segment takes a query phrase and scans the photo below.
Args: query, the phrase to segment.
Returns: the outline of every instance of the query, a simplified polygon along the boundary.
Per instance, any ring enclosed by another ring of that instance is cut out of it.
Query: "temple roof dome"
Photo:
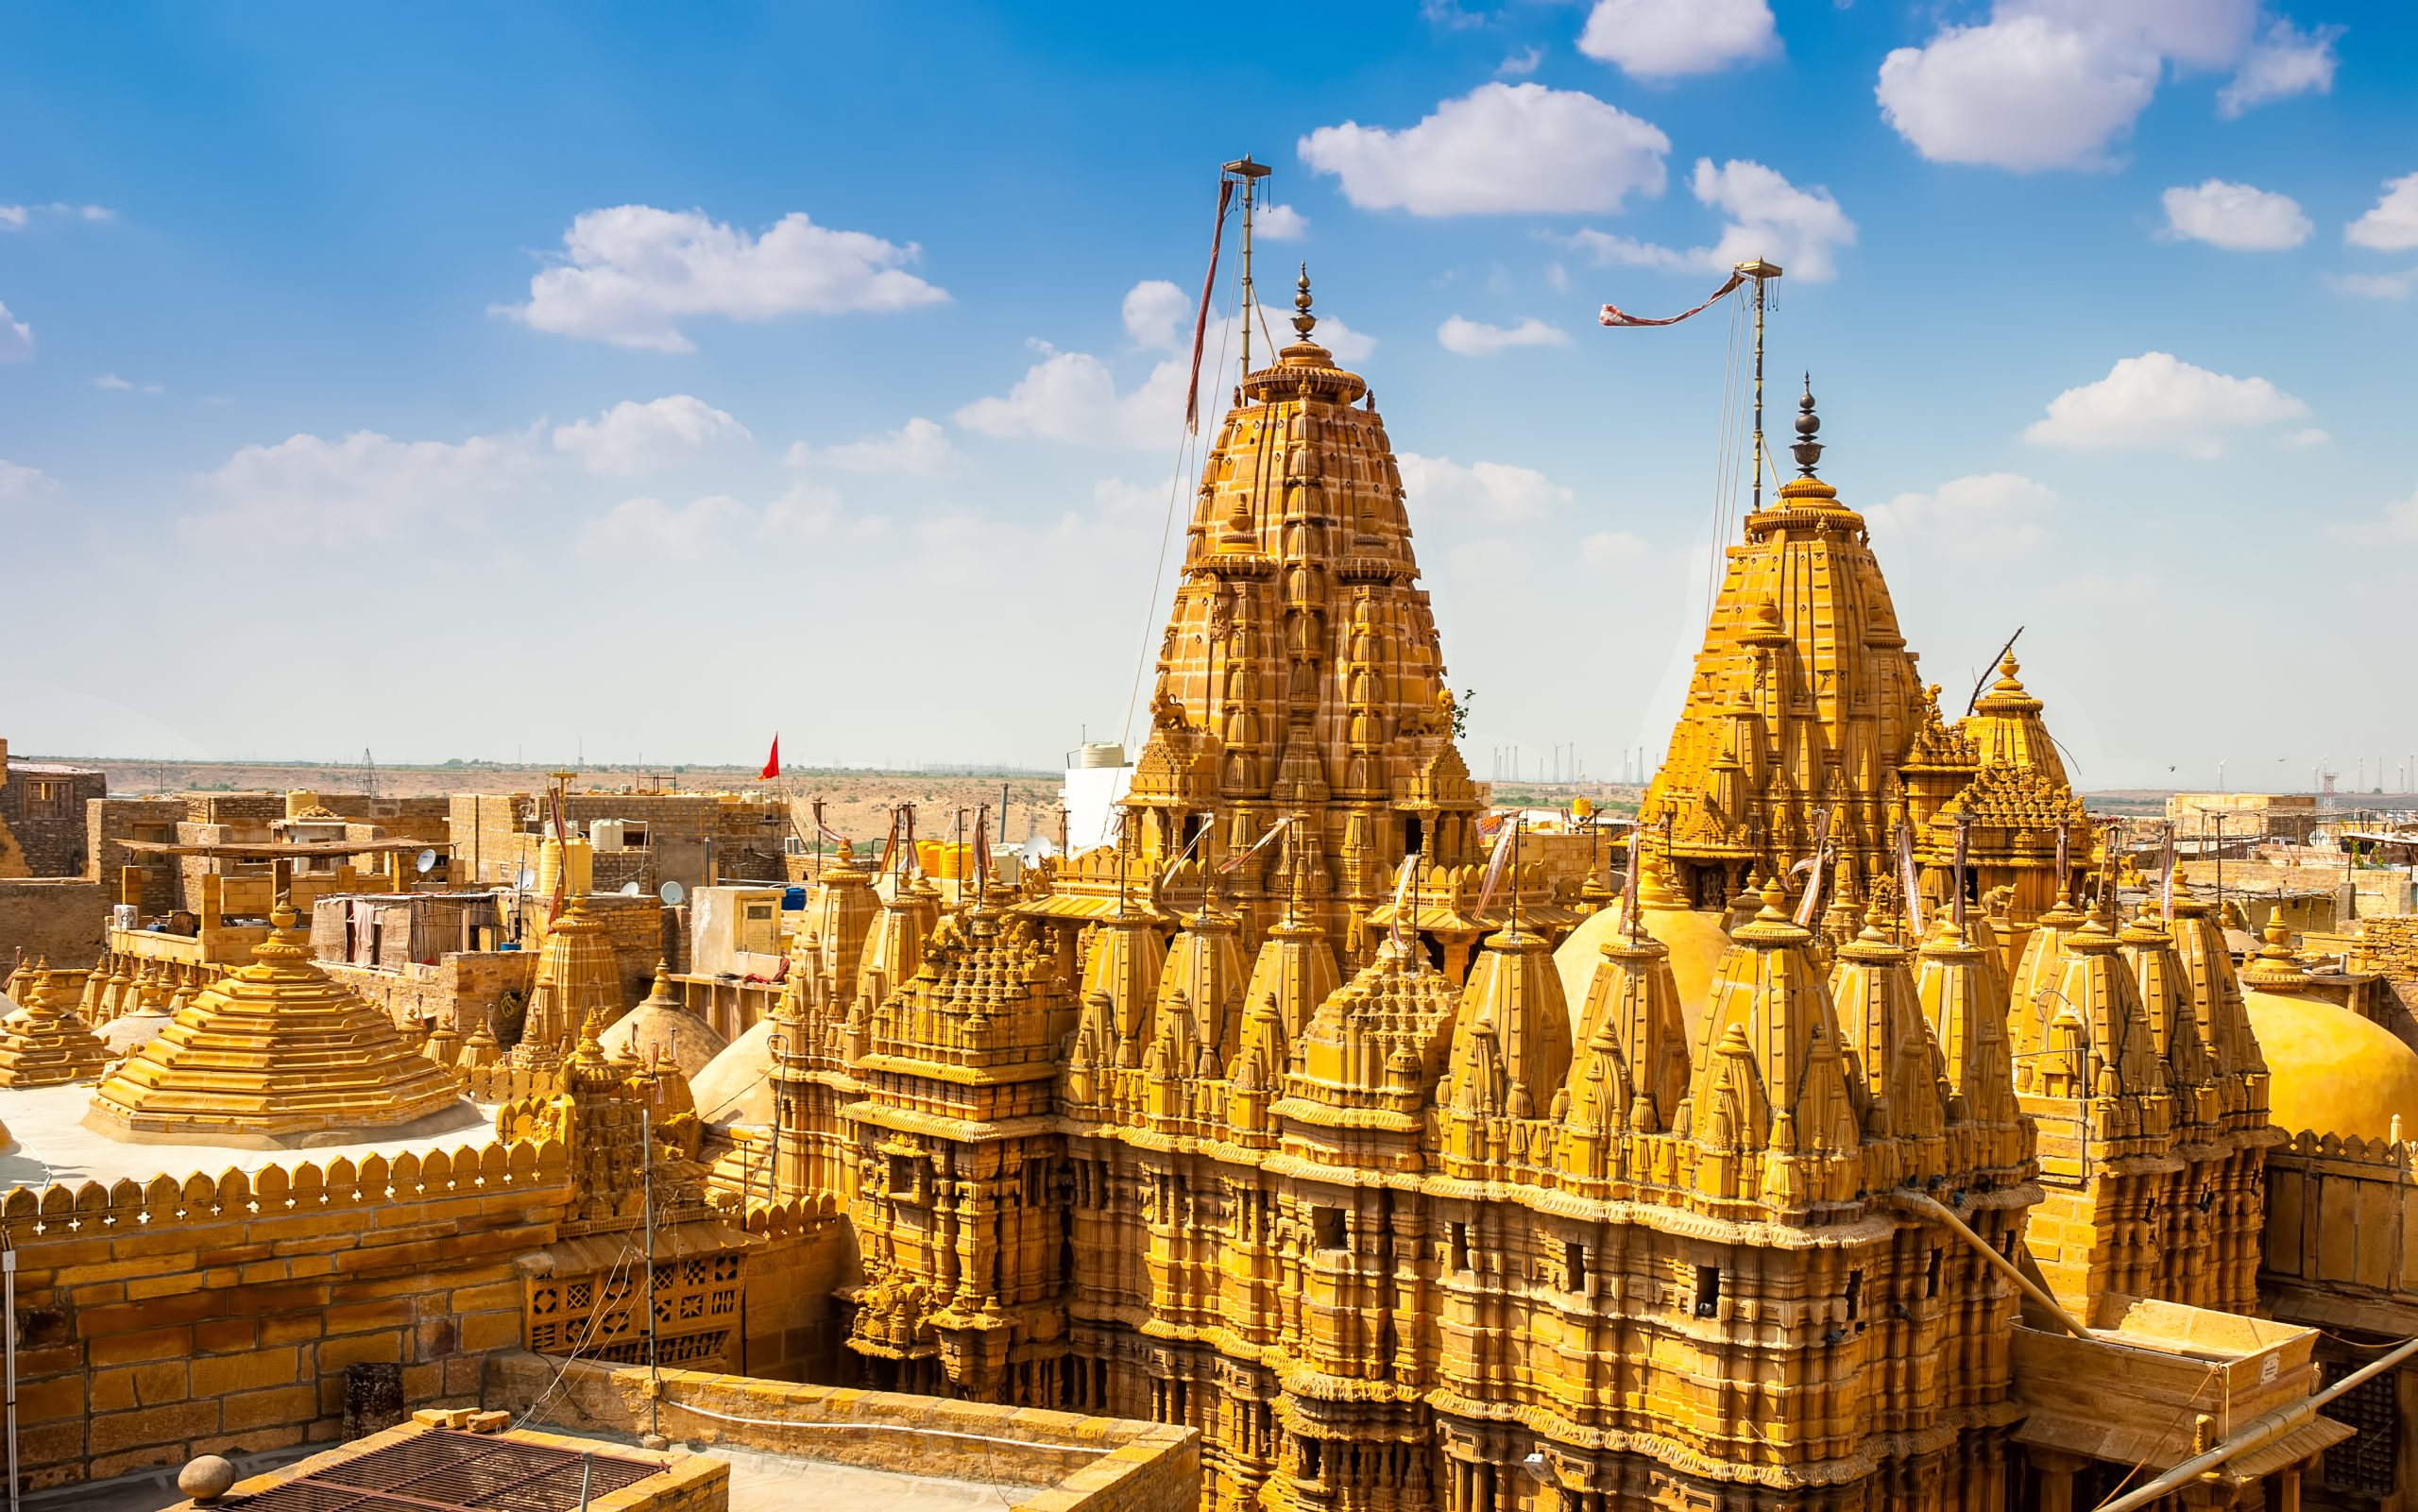
[[[1731,943],[1719,912],[1647,906],[1640,909],[1643,932],[1666,947],[1690,1045],[1694,1045],[1717,965]],[[1553,959],[1574,1018],[1573,1034],[1579,1032],[1575,1018],[1582,1011],[1590,986],[1603,960],[1603,949],[1625,934],[1624,910],[1617,903],[1590,916],[1556,948]]]
[[[2270,1121],[2288,1132],[2313,1131],[2379,1140],[2392,1137],[2397,1117],[2407,1123],[2418,1122],[2418,1055],[2388,1029],[2324,998],[2250,986],[2244,993],[2244,1004],[2270,1072]]]

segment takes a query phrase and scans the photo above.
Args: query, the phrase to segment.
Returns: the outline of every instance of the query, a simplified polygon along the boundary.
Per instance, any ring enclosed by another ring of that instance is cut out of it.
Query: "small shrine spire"
[[[1318,320],[1312,311],[1311,284],[1306,272],[1306,262],[1301,264],[1294,302],[1297,312],[1291,322],[1299,340],[1308,342]]]

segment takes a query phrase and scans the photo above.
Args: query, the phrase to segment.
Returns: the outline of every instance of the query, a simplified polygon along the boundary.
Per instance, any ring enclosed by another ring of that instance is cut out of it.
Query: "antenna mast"
[[[1761,511],[1766,456],[1762,418],[1763,409],[1764,344],[1767,282],[1782,274],[1782,268],[1760,258],[1735,264],[1734,271],[1754,280],[1754,317],[1753,437],[1754,462],[1752,508]]]
[[[1244,158],[1223,164],[1223,173],[1242,179],[1243,195],[1240,313],[1241,316],[1241,372],[1247,378],[1251,371],[1251,329],[1255,301],[1252,276],[1252,241],[1256,183],[1272,173],[1272,166],[1257,163],[1247,153]]]

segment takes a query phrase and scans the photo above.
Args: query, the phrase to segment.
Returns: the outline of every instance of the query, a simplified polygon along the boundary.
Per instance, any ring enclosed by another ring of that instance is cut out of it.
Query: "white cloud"
[[[2418,172],[2387,181],[2378,202],[2345,228],[2344,240],[2351,245],[2384,251],[2405,251],[2418,246]]]
[[[0,460],[0,504],[25,501],[52,491],[56,486],[55,481],[39,468]]]
[[[1600,570],[1623,569],[1643,560],[1650,550],[1641,537],[1626,532],[1606,531],[1591,534],[1580,541],[1580,555],[1584,566]]]
[[[2225,433],[2306,418],[2308,407],[2262,378],[2235,378],[2184,363],[2168,353],[2154,351],[2118,361],[2105,379],[2063,392],[2050,402],[2045,417],[2025,430],[2025,439],[2035,444],[2078,448],[2145,447],[2175,449],[2199,457],[2214,457],[2222,451]]]
[[[95,386],[105,390],[121,391],[131,391],[136,387],[133,383],[113,374],[105,374],[95,380]]]
[[[627,476],[662,467],[706,448],[750,440],[750,432],[732,416],[685,393],[647,402],[622,401],[594,419],[585,419],[555,428],[552,439],[555,450],[570,457],[591,473]]]
[[[59,215],[90,222],[114,219],[114,212],[99,205],[79,205],[62,202],[50,203],[29,207],[25,205],[0,205],[0,230],[22,230],[29,225],[32,215],[38,212]]]
[[[1495,71],[1498,78],[1522,78],[1533,74],[1541,63],[1543,55],[1541,47],[1531,45],[1506,57]]]
[[[1552,90],[1540,84],[1493,82],[1442,104],[1417,125],[1399,131],[1350,123],[1319,128],[1302,138],[1297,150],[1312,170],[1336,175],[1348,200],[1365,210],[1399,209],[1420,216],[1515,212],[1592,212],[1617,210],[1628,194],[1658,195],[1664,186],[1668,140],[1660,129],[1586,93]]]
[[[1779,49],[1774,18],[1766,0],[1597,0],[1578,43],[1581,53],[1613,64],[1634,77],[1657,79],[1707,73],[1770,56]]]
[[[2418,282],[2418,268],[2396,273],[2380,274],[2363,273],[2329,275],[2326,281],[2339,292],[2364,297],[2396,299],[2408,297]]]
[[[585,555],[636,557],[642,560],[673,559],[695,560],[732,545],[753,519],[752,512],[738,500],[722,494],[698,498],[687,505],[675,509],[652,497],[631,498],[583,525],[576,545]]]
[[[1765,256],[1784,266],[1791,277],[1820,282],[1836,276],[1835,248],[1855,245],[1857,230],[1825,187],[1798,188],[1775,170],[1751,161],[1732,160],[1716,168],[1710,159],[1699,159],[1690,184],[1697,200],[1725,213],[1725,224],[1715,244],[1684,251],[1586,228],[1559,240],[1589,254],[1598,265],[1622,264],[1678,271],[1697,269],[1725,272],[1741,261]]]
[[[2091,37],[2035,15],[2018,15],[1979,25],[1946,28],[1924,47],[1895,49],[1882,61],[1876,92],[1885,120],[1924,157],[1937,161],[1987,164],[2019,171],[2107,165],[2107,145],[2129,127],[2153,95],[2161,72],[2156,56],[2097,44]]]
[[[638,204],[582,212],[566,233],[564,257],[532,278],[528,303],[496,309],[537,330],[670,353],[694,349],[677,323],[686,316],[717,315],[739,321],[759,321],[791,314],[900,310],[946,300],[946,293],[906,269],[922,256],[918,246],[817,226],[805,213],[792,212],[757,237],[694,212],[674,212]]]
[[[277,444],[247,446],[199,483],[220,501],[217,509],[187,522],[196,532],[221,527],[269,540],[302,539],[333,546],[401,537],[434,515],[473,524],[530,482],[541,464],[531,433],[471,437],[463,443],[402,442],[364,430],[332,441],[305,433]]]
[[[2127,133],[2164,78],[2193,71],[2233,68],[2236,74],[2217,95],[2218,114],[2230,118],[2259,103],[2331,87],[2338,26],[2300,31],[2279,17],[2259,30],[2260,0],[1997,0],[1985,24],[1945,26],[1924,46],[1895,49],[1883,59],[1876,91],[1885,120],[1927,159],[2025,170],[2111,167],[2113,146]]]
[[[828,448],[811,449],[802,442],[791,447],[786,459],[793,466],[822,466],[844,472],[862,475],[936,476],[958,470],[966,460],[936,421],[916,416],[895,431]]]
[[[1174,283],[1161,279],[1139,281],[1124,296],[1121,318],[1130,340],[1145,349],[1173,350],[1188,337],[1190,324],[1197,311],[1191,299]]]
[[[0,363],[29,361],[34,354],[35,343],[30,325],[14,318],[5,304],[0,304]]]
[[[2303,449],[2328,444],[2332,439],[2329,433],[2321,428],[2307,427],[2286,433],[2277,438],[2279,446],[2295,449]]]
[[[1442,323],[1438,331],[1439,342],[1448,350],[1466,356],[1494,356],[1511,348],[1569,345],[1571,338],[1567,332],[1530,316],[1510,327],[1471,321],[1455,314]]]
[[[1320,313],[1312,339],[1323,346],[1341,363],[1356,363],[1368,357],[1378,343],[1378,339],[1353,329],[1338,317]],[[1280,338],[1289,344],[1289,331],[1278,331]]]
[[[1105,363],[1086,353],[1052,351],[1027,371],[1007,395],[978,399],[955,413],[958,425],[995,437],[1029,437],[1098,445],[1146,447],[1172,445],[1182,420],[1183,399],[1190,369],[1184,357],[1171,357],[1158,364],[1139,389],[1119,394],[1114,373]]]
[[[2278,250],[2295,246],[2307,240],[2314,229],[2296,202],[2286,195],[2211,178],[2195,187],[2170,187],[2161,197],[2168,223],[2163,234],[2171,239],[2193,239],[2233,250]]]
[[[1541,519],[1572,501],[1572,489],[1557,484],[1534,468],[1486,461],[1465,466],[1445,459],[1403,452],[1397,460],[1412,518],[1433,519],[1463,517],[1493,523]]]
[[[1291,206],[1271,203],[1257,207],[1254,213],[1254,230],[1257,237],[1279,242],[1299,240],[1308,235],[1309,220]]]
[[[2111,152],[2167,76],[2231,67],[2235,76],[2218,93],[2219,116],[2238,116],[2255,104],[2333,88],[2333,47],[2339,25],[2301,31],[2280,18],[2258,30],[2259,0],[1998,0],[1982,25],[1944,26],[1921,48],[1898,48],[1883,58],[1877,93],[1884,120],[1933,162],[1975,162],[2024,172],[2059,167],[2112,167]]]
[[[2327,528],[2327,535],[2347,541],[2375,544],[2418,543],[2418,491],[2410,496],[2388,502],[2374,520],[2335,524]]]
[[[2228,120],[2259,104],[2309,93],[2329,93],[2337,63],[2333,48],[2344,29],[2338,25],[2321,25],[2300,32],[2286,19],[2273,21],[2242,61],[2235,77],[2218,93],[2218,113]]]
[[[1876,530],[1899,532],[1936,542],[1952,554],[1995,556],[2035,549],[2047,538],[2047,523],[2060,505],[2056,491],[2028,477],[2005,471],[1950,479],[1928,493],[1903,492],[1865,512]]]
[[[1149,280],[1130,289],[1120,309],[1127,332],[1144,348],[1167,352],[1137,388],[1122,391],[1111,365],[1087,352],[1063,351],[1038,339],[1028,342],[1041,356],[1006,394],[976,399],[954,413],[959,427],[991,436],[1037,438],[1096,446],[1156,448],[1172,446],[1182,423],[1184,393],[1190,375],[1190,327],[1194,313],[1175,284]],[[1377,343],[1334,315],[1320,311],[1312,339],[1327,348],[1340,363],[1366,357]],[[1293,340],[1288,308],[1264,300],[1263,319],[1253,319],[1253,366],[1263,363],[1262,341],[1271,337],[1279,349]],[[1210,369],[1214,357],[1204,354],[1201,401],[1206,422],[1222,410],[1223,382]],[[1209,318],[1214,327],[1232,318],[1213,308]]]
[[[1098,515],[1103,518],[1140,517],[1154,520],[1162,517],[1169,507],[1172,496],[1181,508],[1181,479],[1171,479],[1151,486],[1134,484],[1120,476],[1100,479],[1093,487],[1093,499]]]

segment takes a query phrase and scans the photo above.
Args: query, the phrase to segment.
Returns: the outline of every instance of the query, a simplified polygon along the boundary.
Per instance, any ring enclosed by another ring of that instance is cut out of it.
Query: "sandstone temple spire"
[[[1476,827],[1481,797],[1455,743],[1457,714],[1427,592],[1421,586],[1400,472],[1367,383],[1317,341],[1318,315],[1305,265],[1295,285],[1294,341],[1242,381],[1203,466],[1186,533],[1183,571],[1156,658],[1149,731],[1125,804],[1126,842],[1081,857],[1061,874],[1051,897],[1025,907],[1034,916],[1104,920],[1157,884],[1167,905],[1196,908],[1206,873],[1244,857],[1218,886],[1252,943],[1276,921],[1299,874],[1307,914],[1337,943],[1384,917],[1402,863],[1415,858],[1421,875],[1417,926],[1442,938],[1462,964],[1488,923],[1464,916],[1483,855]],[[1254,846],[1286,823],[1283,845]]]

